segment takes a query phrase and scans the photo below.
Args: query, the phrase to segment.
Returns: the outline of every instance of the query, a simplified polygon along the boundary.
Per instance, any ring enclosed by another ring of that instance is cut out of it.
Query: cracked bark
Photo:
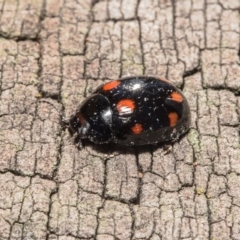
[[[2,153],[0,160],[0,239],[46,239],[50,240],[101,239],[185,239],[240,239],[240,165],[239,116],[240,112],[239,19],[240,2],[236,0],[186,0],[182,1],[168,0],[105,0],[100,1],[48,0],[22,1],[2,0],[0,16],[0,149]],[[182,88],[190,103],[192,115],[192,128],[180,141],[174,144],[171,152],[166,155],[161,147],[122,148],[115,146],[99,146],[87,143],[84,149],[78,151],[67,131],[60,124],[62,117],[68,119],[79,103],[98,85],[106,81],[124,76],[147,74],[166,77]]]

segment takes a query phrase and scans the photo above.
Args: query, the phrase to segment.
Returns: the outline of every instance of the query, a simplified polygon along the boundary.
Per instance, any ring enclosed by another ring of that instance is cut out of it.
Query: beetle
[[[100,86],[87,98],[81,104],[77,109],[76,113],[72,116],[69,122],[69,126],[72,132],[77,134],[80,139],[88,139],[93,142],[99,144],[113,142],[121,145],[134,146],[153,144],[170,141],[175,141],[190,128],[190,109],[187,100],[178,88],[164,78],[160,78],[148,76],[133,76],[117,80],[111,81]]]

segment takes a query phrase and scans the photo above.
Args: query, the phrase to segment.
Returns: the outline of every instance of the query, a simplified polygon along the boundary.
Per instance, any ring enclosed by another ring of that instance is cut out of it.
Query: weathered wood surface
[[[240,145],[239,138],[240,78],[239,53],[239,14],[240,2],[236,0],[104,0],[100,1],[88,0],[1,0],[0,25],[0,152],[0,239],[47,239],[52,240],[95,239],[99,240],[126,239],[176,240],[205,239],[240,239]],[[182,88],[190,103],[192,114],[192,130],[174,145],[172,151],[165,156],[162,148],[121,149],[113,147],[103,147],[89,144],[81,151],[77,150],[68,132],[61,128],[59,111],[67,119],[76,107],[91,90],[102,82],[128,75],[148,74],[167,77]]]

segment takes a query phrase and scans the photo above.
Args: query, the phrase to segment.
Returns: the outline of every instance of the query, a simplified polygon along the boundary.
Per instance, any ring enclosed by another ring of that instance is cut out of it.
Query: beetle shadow
[[[129,146],[119,145],[115,143],[109,142],[111,143],[98,144],[94,143],[87,139],[83,139],[82,142],[82,146],[83,148],[88,147],[89,147],[93,150],[99,152],[103,154],[107,154],[110,155],[114,153],[121,154],[132,154],[136,155],[136,153],[138,146]],[[79,149],[80,151],[81,149],[81,148]]]
[[[93,150],[99,152],[103,154],[111,154],[115,153],[122,154],[133,154],[137,156],[142,153],[149,153],[154,154],[152,153],[159,149],[163,149],[164,153],[165,154],[166,154],[170,153],[175,142],[178,142],[187,135],[188,132],[187,132],[183,134],[178,138],[173,141],[159,142],[161,143],[143,145],[137,146],[139,145],[131,146],[122,145],[115,143],[111,142],[107,143],[99,144],[92,142],[88,139],[81,139],[77,134],[74,138],[74,144],[77,145],[78,150],[81,151],[82,148],[90,147]],[[68,128],[69,133],[73,138],[74,133],[71,129]]]
[[[153,145],[153,144],[144,145],[138,146],[131,146],[121,145],[114,143],[109,142],[111,143],[98,144],[94,143],[87,139],[80,139],[77,137],[75,137],[75,141],[74,141],[78,146],[80,152],[82,148],[84,148],[88,147],[95,151],[99,152],[103,154],[111,154],[115,153],[122,154],[133,154],[136,156],[143,153],[151,153],[151,154],[155,151],[160,148],[164,149],[164,151],[169,152],[166,150],[170,148],[168,147],[173,145],[172,144],[171,142],[158,143]]]

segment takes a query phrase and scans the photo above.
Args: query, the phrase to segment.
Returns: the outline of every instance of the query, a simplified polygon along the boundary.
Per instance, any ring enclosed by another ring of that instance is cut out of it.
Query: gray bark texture
[[[240,239],[240,143],[239,136],[240,82],[239,41],[240,35],[239,0],[16,0],[0,0],[0,215],[0,239],[53,240],[95,239],[100,240],[179,240],[217,240]],[[182,89],[190,104],[192,116],[192,125],[190,131],[174,145],[167,155],[162,147],[122,148],[114,145],[104,146],[89,143],[80,151],[68,131],[61,126],[61,117],[68,119],[80,103],[97,85],[126,76],[143,74],[166,77]]]

